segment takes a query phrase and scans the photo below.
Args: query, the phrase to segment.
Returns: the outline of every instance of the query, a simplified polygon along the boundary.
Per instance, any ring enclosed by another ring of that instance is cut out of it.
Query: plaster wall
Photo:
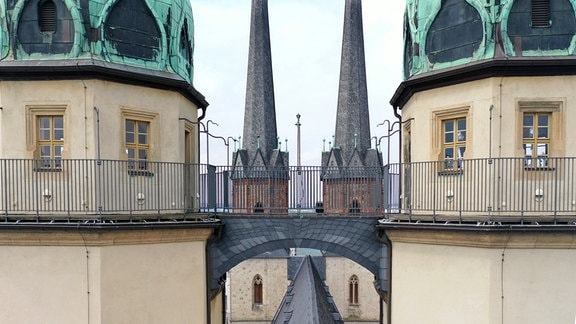
[[[98,276],[93,272],[90,278],[94,290],[92,296],[88,295],[88,280],[86,251],[84,247],[31,246],[1,246],[0,251],[0,298],[2,302],[0,308],[0,322],[17,324],[34,323],[86,323],[92,319],[96,323],[102,322],[97,320],[99,311],[94,308],[91,315],[88,311],[88,303],[98,304],[99,294],[98,289],[99,283]],[[89,260],[90,264],[97,263],[97,252],[93,260]]]
[[[576,76],[550,76],[548,77],[514,77],[490,78],[422,91],[414,94],[402,109],[403,121],[414,118],[410,123],[411,139],[411,162],[438,161],[440,153],[440,130],[438,126],[438,119],[433,118],[435,113],[441,113],[468,106],[467,143],[465,159],[490,157],[490,143],[493,157],[523,157],[521,136],[522,120],[519,116],[519,101],[552,101],[561,103],[559,119],[552,130],[552,138],[555,142],[550,157],[576,156],[576,139],[565,135],[565,129],[576,122],[576,114],[569,109],[576,101],[576,94],[573,90],[576,80]],[[490,118],[490,109],[493,105],[492,122]],[[489,132],[492,125],[492,133]]]
[[[393,242],[392,275],[392,321],[398,323],[440,323],[444,324],[457,323],[508,323],[513,324],[536,323],[572,323],[576,315],[576,282],[571,274],[576,266],[576,249],[525,249],[485,248],[448,245],[421,244]]]
[[[210,232],[206,230],[173,232],[153,231],[143,231],[115,232],[110,235],[95,235],[70,232],[48,233],[28,233],[16,232],[0,233],[0,301],[0,323],[40,323],[208,323],[207,304],[205,241]]]
[[[101,273],[102,323],[181,323],[208,322],[206,300],[206,267],[203,242],[182,244],[142,245],[103,248],[101,252]]]
[[[28,107],[65,107],[65,140],[63,157],[69,159],[93,159],[97,157],[98,147],[98,118],[95,107],[99,109],[100,135],[100,152],[103,159],[123,160],[127,158],[124,146],[123,110],[142,115],[152,116],[150,149],[153,161],[172,162],[184,162],[184,135],[186,119],[192,130],[192,147],[197,148],[197,126],[192,123],[198,118],[197,107],[177,92],[99,80],[65,80],[63,81],[1,81],[0,86],[0,98],[2,106],[0,132],[0,139],[11,139],[2,141],[0,158],[25,158],[29,159],[34,157],[34,130],[29,127]],[[192,148],[192,161],[198,161],[197,150]]]

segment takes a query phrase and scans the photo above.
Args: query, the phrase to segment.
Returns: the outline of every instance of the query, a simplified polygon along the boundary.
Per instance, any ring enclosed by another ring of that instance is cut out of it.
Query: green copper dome
[[[404,75],[406,79],[423,73],[461,66],[471,63],[499,58],[507,58],[512,59],[526,57],[533,59],[543,57],[574,56],[576,49],[576,0],[407,0],[405,19],[405,28]]]
[[[56,62],[92,60],[105,64],[121,65],[172,74],[176,74],[191,84],[193,79],[193,19],[192,10],[189,0],[0,0],[0,61],[28,62],[33,61],[52,61]]]

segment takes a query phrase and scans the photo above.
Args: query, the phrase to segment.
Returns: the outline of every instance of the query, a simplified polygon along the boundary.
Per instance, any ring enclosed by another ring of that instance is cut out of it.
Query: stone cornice
[[[576,75],[576,57],[531,57],[509,58],[500,58],[481,61],[442,70],[417,75],[403,82],[399,85],[390,101],[395,110],[400,108],[400,111],[415,93],[422,91],[439,88],[456,84],[488,78],[493,77],[536,76]]]
[[[0,229],[0,246],[106,246],[125,245],[148,244],[179,243],[202,241],[200,242],[206,242],[214,232],[215,228],[211,227],[197,228],[196,228],[132,229],[100,230],[91,230],[89,231],[81,229],[75,230],[67,229],[25,230],[8,230]]]
[[[40,60],[6,61],[0,61],[0,80],[26,81],[35,80],[58,80],[99,79],[166,90],[177,91],[200,108],[204,110],[209,105],[204,96],[189,83],[177,74],[117,64],[94,59],[77,59],[75,60]]]
[[[510,226],[478,227],[470,226],[462,227],[446,226],[412,225],[397,226],[379,225],[376,227],[382,232],[394,243],[405,243],[458,246],[464,247],[487,248],[543,249],[576,249],[576,227],[572,226],[527,227],[520,226],[516,227]]]

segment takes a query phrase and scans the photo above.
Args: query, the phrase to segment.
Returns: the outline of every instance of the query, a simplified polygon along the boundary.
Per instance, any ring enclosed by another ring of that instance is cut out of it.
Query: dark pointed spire
[[[341,149],[347,161],[355,148],[364,153],[370,147],[370,135],[369,114],[367,92],[363,32],[362,9],[361,0],[346,0],[340,77],[335,139],[335,146]]]
[[[242,149],[235,153],[233,159],[233,166],[267,168],[273,168],[277,171],[282,167],[288,167],[288,153],[280,151],[279,139],[277,133],[272,64],[268,11],[268,0],[252,0],[250,36],[246,94],[243,139]],[[244,170],[244,174],[237,177],[251,177],[247,173],[250,168]],[[276,172],[275,176],[286,176],[285,174]]]
[[[374,161],[382,161],[376,151],[370,150],[371,142],[365,60],[363,31],[362,8],[361,0],[345,0],[345,11],[341,63],[338,100],[334,146],[330,151],[323,154],[323,165],[354,166],[380,166],[381,162],[374,165]],[[376,156],[367,158],[368,154]]]
[[[243,147],[252,156],[256,150],[261,149],[265,159],[269,158],[272,151],[278,148],[275,108],[271,51],[267,0],[252,0],[252,6],[249,53],[245,109],[243,140]]]

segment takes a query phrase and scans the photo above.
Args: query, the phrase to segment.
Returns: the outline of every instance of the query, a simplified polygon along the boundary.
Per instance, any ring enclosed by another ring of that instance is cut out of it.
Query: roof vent
[[[51,0],[40,1],[39,8],[39,12],[38,12],[40,31],[45,32],[52,33],[56,32],[56,21],[57,23],[56,7],[55,3]]]
[[[550,0],[532,0],[532,15],[531,24],[533,28],[550,27],[551,24],[550,19]]]

